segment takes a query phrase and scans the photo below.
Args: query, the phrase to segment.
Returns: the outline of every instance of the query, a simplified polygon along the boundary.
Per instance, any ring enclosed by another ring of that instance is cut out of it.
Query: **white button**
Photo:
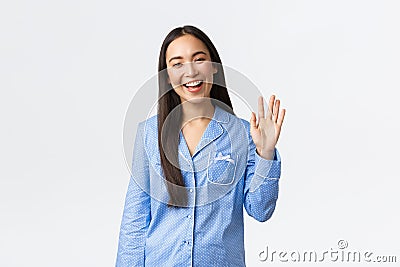
[[[193,192],[193,189],[189,189],[190,192]]]
[[[192,216],[190,215],[186,216],[190,219]]]

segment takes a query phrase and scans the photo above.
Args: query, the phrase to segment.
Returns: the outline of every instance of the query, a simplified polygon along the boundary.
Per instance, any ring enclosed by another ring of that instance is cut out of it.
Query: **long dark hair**
[[[212,101],[213,105],[217,105],[233,115],[233,108],[226,86],[225,78],[221,60],[215,47],[207,35],[196,27],[187,25],[173,29],[166,37],[162,44],[159,57],[158,72],[159,95],[158,104],[158,143],[160,154],[161,165],[167,182],[167,186],[169,197],[169,206],[187,206],[188,202],[188,198],[182,174],[179,167],[178,156],[179,135],[182,121],[181,102],[180,98],[177,93],[173,90],[172,86],[168,81],[166,54],[167,49],[171,42],[184,35],[189,34],[202,41],[206,46],[210,53],[211,61],[216,63],[217,72],[214,76],[214,81],[210,93],[210,99],[219,101]],[[174,109],[174,118],[165,123],[168,115]]]

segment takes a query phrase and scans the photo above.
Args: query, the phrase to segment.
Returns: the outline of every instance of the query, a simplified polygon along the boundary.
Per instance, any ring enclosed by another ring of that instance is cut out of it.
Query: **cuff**
[[[272,160],[267,160],[258,155],[257,151],[255,151],[255,175],[265,178],[270,178],[279,179],[281,174],[281,158],[279,153],[277,149],[275,147],[274,154],[274,159]]]

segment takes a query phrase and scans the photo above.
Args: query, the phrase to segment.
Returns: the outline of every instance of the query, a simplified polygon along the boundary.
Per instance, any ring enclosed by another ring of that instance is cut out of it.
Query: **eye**
[[[199,58],[195,59],[195,62],[199,62],[200,63],[206,60],[204,59],[206,58]]]
[[[182,63],[176,63],[172,65],[174,68],[178,68],[182,66]]]

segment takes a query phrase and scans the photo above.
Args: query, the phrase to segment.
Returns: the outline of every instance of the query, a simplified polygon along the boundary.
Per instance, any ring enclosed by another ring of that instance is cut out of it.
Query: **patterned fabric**
[[[250,216],[261,222],[268,220],[274,211],[278,195],[278,185],[281,169],[281,158],[276,148],[274,160],[265,160],[257,154],[250,133],[250,126],[248,122],[233,115],[216,106],[214,114],[192,156],[191,157],[182,133],[180,133],[179,152],[179,163],[186,187],[182,189],[188,194],[188,207],[167,207],[168,194],[160,162],[157,137],[157,115],[140,123],[136,135],[131,175],[126,197],[120,232],[116,266],[219,266],[245,266],[243,207]]]

